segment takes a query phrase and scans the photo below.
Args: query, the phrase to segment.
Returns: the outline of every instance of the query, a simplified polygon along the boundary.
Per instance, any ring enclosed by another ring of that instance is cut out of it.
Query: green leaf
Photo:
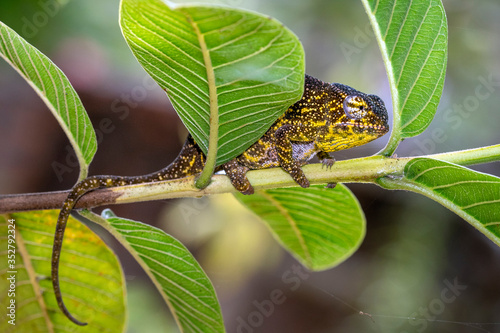
[[[447,60],[447,23],[444,9],[440,0],[419,1],[403,0],[362,0],[378,41],[386,67],[392,92],[394,117],[392,134],[386,150],[386,155],[390,155],[402,139],[415,136],[423,132],[428,126],[434,117],[443,89]]]
[[[405,189],[425,195],[440,203],[463,218],[498,245],[500,246],[500,179],[491,175],[474,171],[458,165],[432,159],[419,158],[410,160],[405,167],[404,178],[400,179],[389,179],[383,178],[378,181],[384,187],[395,189]]]
[[[296,187],[259,191],[249,197],[238,193],[237,198],[264,221],[278,241],[300,261],[307,267],[313,270],[323,270],[337,265],[349,257],[360,245],[366,232],[365,218],[358,201],[348,188],[339,183],[333,190],[322,186],[312,186],[306,189]]]
[[[116,257],[100,238],[84,225],[72,217],[68,222],[60,265],[60,282],[63,296],[70,311],[78,318],[88,321],[88,326],[80,327],[69,321],[58,308],[52,287],[50,266],[54,229],[58,214],[56,210],[13,214],[6,216],[0,216],[0,254],[0,290],[2,291],[1,306],[4,312],[11,298],[7,296],[8,285],[7,277],[14,275],[16,280],[15,296],[16,312],[16,326],[10,325],[4,317],[0,324],[0,332],[123,332],[125,328],[125,285],[123,273]],[[16,257],[14,267],[8,267],[13,262],[8,262],[8,241],[13,238],[16,240],[10,245],[15,245]],[[15,237],[6,235],[13,235],[7,219],[14,219]]]
[[[224,326],[219,304],[214,290],[210,281],[195,259],[181,243],[166,233],[159,229],[139,222],[117,217],[109,210],[105,210],[102,214],[103,218],[91,213],[83,213],[86,217],[100,224],[113,234],[116,238],[135,258],[149,276],[173,313],[182,332],[224,332]]]
[[[65,75],[53,62],[2,22],[0,22],[0,55],[28,82],[49,108],[63,129],[75,151],[80,165],[80,181],[87,176],[89,165],[97,149],[97,143],[96,136],[89,118],[76,92]]]
[[[166,90],[171,101],[183,122],[207,156],[207,164],[212,155],[217,165],[223,164],[241,153],[265,133],[274,121],[291,105],[302,96],[304,81],[304,56],[301,44],[296,36],[274,19],[252,12],[224,7],[204,5],[195,6],[166,4],[159,0],[121,0],[120,22],[124,37],[140,63],[162,88]]]

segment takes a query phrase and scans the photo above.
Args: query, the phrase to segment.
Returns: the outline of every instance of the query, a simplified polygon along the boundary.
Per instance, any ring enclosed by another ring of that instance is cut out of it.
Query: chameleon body
[[[333,165],[334,160],[328,153],[361,145],[378,138],[388,132],[388,117],[384,103],[378,96],[365,94],[345,85],[325,83],[306,74],[304,92],[302,98],[288,109],[261,138],[240,155],[232,160],[218,167],[216,171],[224,170],[234,187],[243,194],[251,194],[255,191],[245,175],[248,170],[275,167],[282,167],[301,187],[309,187],[309,182],[300,168],[316,155],[327,166]],[[57,222],[52,257],[52,281],[58,305],[65,315],[76,324],[86,325],[73,317],[64,305],[58,279],[59,256],[61,251],[64,232],[69,214],[78,200],[86,193],[98,188],[119,186],[181,178],[201,172],[205,163],[205,155],[190,134],[177,158],[167,167],[157,172],[137,177],[103,176],[92,176],[75,185],[63,205]]]

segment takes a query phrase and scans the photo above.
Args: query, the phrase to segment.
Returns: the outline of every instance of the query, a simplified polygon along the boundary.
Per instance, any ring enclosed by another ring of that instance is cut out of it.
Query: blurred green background
[[[298,263],[281,249],[262,224],[246,211],[230,196],[145,203],[112,207],[117,215],[159,226],[185,243],[199,260],[212,280],[219,295],[228,332],[256,333],[283,332],[500,332],[500,249],[461,219],[435,203],[411,193],[383,191],[374,185],[348,185],[358,197],[367,216],[368,228],[366,239],[358,252],[337,268],[317,273],[293,273]],[[48,56],[66,73],[81,97],[98,132],[99,149],[91,168],[91,174],[140,175],[162,168],[177,155],[186,132],[161,89],[151,86],[145,73],[130,53],[118,26],[118,0],[99,1],[95,0],[0,0],[0,18]],[[449,60],[444,94],[436,116],[428,130],[418,137],[404,141],[396,152],[402,157],[477,147],[500,143],[500,2],[496,0],[469,1],[445,0],[449,29]],[[367,18],[359,1],[303,0],[225,0],[217,3],[255,10],[277,18],[299,36],[305,47],[308,73],[326,81],[343,83],[382,97],[390,109],[390,91],[376,41],[370,32]],[[4,61],[0,61],[0,194],[49,191],[71,188],[78,175],[65,135],[36,94]],[[139,267],[123,249],[116,247],[124,266],[127,279],[130,311],[128,332],[177,332],[167,308]],[[388,136],[371,144],[335,154],[337,160],[373,154],[383,147]],[[255,314],[274,289],[282,290],[287,299],[267,316]],[[477,166],[480,171],[500,175],[499,163]],[[475,98],[476,89],[491,92],[487,98]],[[111,236],[102,234],[111,245],[118,246]],[[254,327],[247,324],[256,318],[263,318]],[[296,279],[292,282],[288,279],[290,271]],[[110,119],[112,127],[101,125]]]

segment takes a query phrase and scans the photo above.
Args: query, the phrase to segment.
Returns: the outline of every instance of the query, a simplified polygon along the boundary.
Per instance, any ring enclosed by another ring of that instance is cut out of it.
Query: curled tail
[[[106,176],[92,176],[85,179],[74,186],[65,201],[58,217],[54,239],[51,266],[51,274],[52,282],[58,306],[65,315],[74,323],[81,326],[87,325],[80,321],[73,317],[66,307],[63,301],[59,283],[59,262],[65,230],[69,216],[76,203],[82,196],[91,191],[100,188],[113,187],[181,178],[201,172],[205,163],[205,156],[199,147],[195,142],[191,135],[189,135],[177,158],[168,166],[163,169],[153,173],[136,177]]]

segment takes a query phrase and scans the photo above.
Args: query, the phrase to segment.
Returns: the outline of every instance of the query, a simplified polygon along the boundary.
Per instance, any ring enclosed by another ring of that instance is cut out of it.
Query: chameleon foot
[[[308,188],[310,186],[310,182],[309,181],[306,177],[303,171],[300,167],[296,165],[291,165],[294,166],[290,168],[286,168],[282,166],[290,175],[297,184],[304,188]]]
[[[329,159],[325,159],[321,160],[322,166],[323,168],[323,166],[327,168],[327,169],[331,169],[334,164],[335,164],[336,160],[333,158],[327,158]]]
[[[254,189],[246,176],[246,172],[250,169],[240,164],[235,160],[231,160],[223,165],[223,168],[226,174],[229,178],[233,186],[241,193],[247,195],[254,194]]]

